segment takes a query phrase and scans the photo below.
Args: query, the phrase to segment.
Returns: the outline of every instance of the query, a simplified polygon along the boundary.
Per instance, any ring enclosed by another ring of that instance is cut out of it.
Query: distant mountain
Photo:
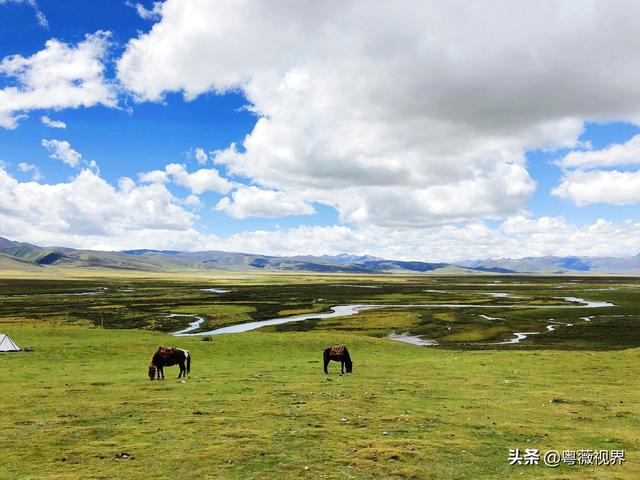
[[[480,269],[455,266],[445,263],[410,262],[387,260],[371,256],[357,256],[345,254],[334,256],[303,256],[283,257],[241,253],[216,251],[187,252],[170,250],[139,249],[120,251],[103,251],[81,250],[62,247],[42,247],[26,243],[16,242],[0,237],[0,269],[20,270],[53,267],[66,268],[81,267],[149,271],[204,270],[243,271],[293,271],[327,273],[348,273],[361,274],[384,273],[417,273],[441,271],[464,273],[480,273]]]
[[[369,255],[359,256],[351,255],[344,253],[338,255],[334,256],[325,255],[319,258],[334,261],[340,263],[348,263],[361,262],[383,260],[383,259]]]
[[[157,250],[143,249],[139,249],[137,250],[128,250],[122,251],[122,253],[134,255],[143,255],[149,253],[159,253],[164,254],[175,255],[180,253],[179,251],[169,250]]]
[[[496,271],[503,269],[520,273],[555,274],[588,273],[599,273],[636,274],[640,273],[640,255],[624,257],[584,257],[570,256],[566,257],[554,256],[530,257],[515,259],[508,258],[477,260],[470,260],[454,263],[459,266],[477,269],[492,269]]]
[[[520,259],[499,259],[469,260],[453,264],[390,260],[366,255],[362,256],[343,254],[332,256],[300,256],[284,257],[232,252],[212,251],[188,252],[184,251],[140,249],[117,251],[104,251],[82,250],[63,247],[44,247],[10,240],[0,237],[0,270],[40,270],[53,267],[62,268],[89,268],[152,271],[201,270],[236,271],[290,271],[332,273],[374,274],[378,273],[399,274],[439,273],[462,274],[496,273],[501,274],[528,273],[558,274],[596,273],[640,274],[640,256],[616,258],[612,257],[531,257]]]

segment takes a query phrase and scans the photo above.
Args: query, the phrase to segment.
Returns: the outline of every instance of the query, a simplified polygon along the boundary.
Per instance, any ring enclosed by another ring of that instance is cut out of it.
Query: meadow
[[[84,272],[74,278],[0,278],[0,332],[8,333],[25,352],[0,355],[0,478],[394,478],[403,479],[564,478],[639,479],[640,349],[638,279],[621,277],[447,276],[235,275],[212,277],[110,275],[97,277]],[[240,334],[214,335],[205,343],[201,337],[171,337],[166,333],[184,328],[191,319],[168,314],[198,315],[204,319],[203,329],[318,311],[340,304],[382,304],[391,306],[348,316],[284,324]],[[509,465],[508,454],[510,448],[549,450],[625,450],[626,462],[617,466]],[[158,344],[187,348],[193,356],[192,375],[184,382],[176,379],[177,367],[167,368],[167,380],[149,382],[145,368]],[[353,375],[339,375],[339,364],[331,363],[328,376],[322,372],[322,349],[336,343],[348,345],[355,363]],[[386,338],[391,331],[437,340],[434,347],[415,346]],[[396,305],[445,303],[484,305],[483,309],[432,307],[401,308]],[[615,307],[587,308],[570,297],[614,303]],[[518,332],[540,332],[517,343],[503,344]],[[226,293],[206,292],[206,288],[225,289]]]

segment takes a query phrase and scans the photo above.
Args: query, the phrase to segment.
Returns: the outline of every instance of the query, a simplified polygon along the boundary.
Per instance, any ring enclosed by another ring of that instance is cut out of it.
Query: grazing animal
[[[160,346],[157,351],[153,354],[148,371],[149,379],[153,381],[156,377],[157,373],[157,380],[165,379],[163,369],[166,366],[179,365],[180,370],[178,378],[183,377],[190,373],[191,356],[188,351],[172,347],[166,347]]]
[[[346,346],[341,346],[335,345],[324,350],[324,370],[325,374],[329,374],[327,368],[331,360],[341,362],[341,373],[345,373],[345,366],[346,368],[346,373],[352,373],[352,369],[353,363],[351,359],[350,355]]]

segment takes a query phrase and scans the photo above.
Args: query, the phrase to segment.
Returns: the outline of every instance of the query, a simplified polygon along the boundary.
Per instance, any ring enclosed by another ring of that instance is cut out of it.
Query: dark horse
[[[324,372],[328,374],[327,368],[331,360],[341,362],[341,373],[345,373],[344,371],[346,366],[346,373],[352,373],[352,367],[353,363],[350,356],[346,346],[333,346],[324,350],[323,358],[324,356]]]
[[[160,346],[157,351],[153,354],[149,367],[148,374],[150,380],[154,380],[157,372],[157,380],[164,379],[163,367],[170,366],[178,364],[180,368],[178,378],[183,377],[190,373],[191,356],[188,351],[171,347],[166,347]]]

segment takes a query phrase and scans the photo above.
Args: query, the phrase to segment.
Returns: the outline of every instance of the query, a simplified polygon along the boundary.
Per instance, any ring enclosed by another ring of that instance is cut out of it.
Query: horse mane
[[[159,360],[163,359],[163,355],[161,353],[163,349],[167,349],[169,347],[159,346],[158,348],[152,355],[150,363],[150,366],[158,366],[158,360]]]
[[[163,346],[159,346],[157,350],[153,353],[150,362],[150,366],[157,366],[156,362],[156,358],[158,357],[160,352],[162,348],[164,348]]]

